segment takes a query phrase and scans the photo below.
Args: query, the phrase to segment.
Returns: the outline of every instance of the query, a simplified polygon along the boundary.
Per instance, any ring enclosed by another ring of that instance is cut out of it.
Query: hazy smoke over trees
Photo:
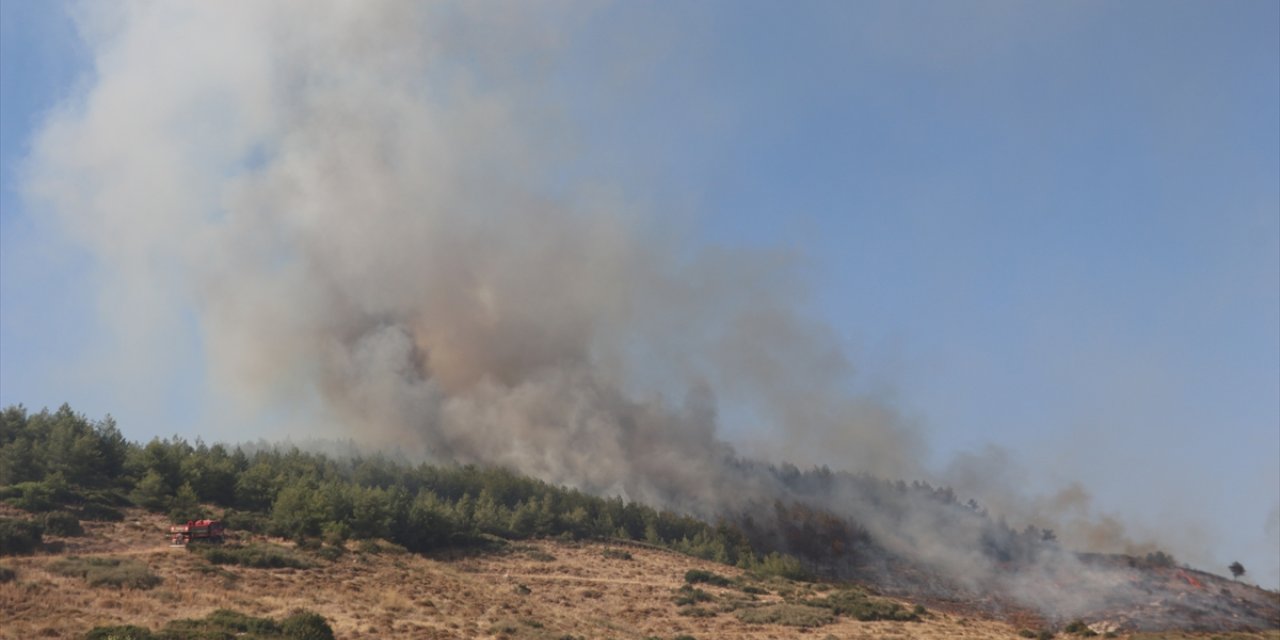
[[[881,402],[841,392],[849,367],[826,328],[792,312],[804,297],[779,255],[696,252],[671,234],[645,226],[645,218],[603,185],[558,185],[572,132],[540,89],[572,28],[574,11],[530,11],[519,5],[197,3],[96,8],[81,19],[95,55],[96,76],[81,101],[70,102],[47,123],[30,167],[30,192],[96,251],[113,279],[114,307],[141,352],[164,353],[165,345],[146,341],[147,315],[161,305],[193,304],[217,381],[244,394],[276,398],[318,390],[339,419],[372,441],[419,447],[440,458],[508,465],[556,482],[643,499],[696,504],[716,493],[715,464],[733,453],[716,435],[716,393],[753,399],[755,412],[799,440],[806,433],[842,433],[850,467],[898,476],[916,471],[913,437]]]
[[[212,381],[247,404],[276,405],[319,397],[334,419],[362,442],[406,447],[437,459],[504,465],[549,481],[708,514],[735,501],[781,492],[773,475],[746,472],[717,429],[717,399],[729,397],[769,426],[778,442],[817,442],[855,471],[901,479],[922,475],[923,446],[888,403],[849,391],[852,368],[829,329],[795,311],[805,306],[804,288],[782,254],[706,251],[660,227],[612,186],[572,180],[573,127],[546,89],[584,8],[549,9],[544,3],[309,2],[116,3],[85,6],[78,17],[95,66],[92,78],[47,120],[27,167],[27,195],[96,254],[124,349],[160,360],[169,350],[150,320],[192,311],[199,326]],[[887,524],[868,523],[874,533],[894,532],[897,549],[963,572],[980,559],[927,536],[936,514],[922,513]],[[959,463],[953,475],[972,487],[1000,492],[977,466]],[[1015,517],[1052,515],[1010,499],[1003,507]],[[857,513],[860,497],[840,495],[829,504]]]

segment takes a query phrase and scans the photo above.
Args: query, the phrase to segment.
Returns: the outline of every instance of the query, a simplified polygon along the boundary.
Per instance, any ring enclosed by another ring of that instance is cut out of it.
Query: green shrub
[[[690,584],[703,583],[725,587],[730,586],[732,583],[728,578],[705,570],[692,569],[687,571],[684,577],[685,581]]]
[[[345,551],[344,547],[338,546],[325,546],[316,552],[317,556],[325,560],[332,562],[336,561],[341,558]]]
[[[6,501],[17,508],[32,512],[45,512],[58,509],[63,502],[73,497],[61,482],[23,482],[13,486],[6,493]]]
[[[280,627],[283,637],[292,640],[334,640],[334,633],[325,618],[316,613],[305,610],[295,610],[291,615],[281,621]]]
[[[821,599],[802,600],[802,604],[829,609],[836,615],[845,615],[861,621],[874,621],[879,620],[916,622],[920,620],[919,613],[906,609],[897,603],[878,598],[874,598],[859,590],[850,589],[836,592]]]
[[[53,535],[64,536],[79,536],[85,534],[78,518],[73,514],[63,511],[46,513],[43,519],[45,533]]]
[[[91,630],[84,636],[85,640],[152,640],[156,637],[146,628],[133,625],[98,626]]]
[[[262,568],[266,569],[285,568],[307,569],[312,568],[313,564],[298,554],[286,548],[273,545],[224,546],[188,545],[188,551],[202,555],[205,559],[214,564],[225,565],[237,565],[252,568]]]
[[[170,621],[159,631],[154,633],[142,627],[134,626],[107,626],[94,628],[85,636],[85,640],[237,640],[242,638],[246,640],[334,640],[334,633],[324,618],[309,611],[297,610],[279,622],[268,618],[258,618],[227,609],[218,609],[202,619],[181,619]]]
[[[751,568],[754,573],[761,576],[775,576],[793,580],[806,580],[812,577],[810,573],[797,558],[775,552],[764,557]]]
[[[736,615],[741,622],[749,624],[776,624],[807,628],[817,627],[834,622],[835,616],[832,612],[826,609],[803,605],[791,604],[777,604],[754,608],[737,610]]]
[[[37,522],[23,519],[7,518],[0,518],[0,555],[15,555],[32,553],[42,544],[43,526]]]
[[[109,522],[119,522],[124,520],[124,513],[111,505],[100,502],[87,502],[80,507],[79,518],[86,521]]]
[[[334,547],[341,547],[351,536],[351,530],[349,526],[341,522],[327,522],[322,529],[322,539],[325,544]]]
[[[710,602],[715,599],[711,594],[686,584],[679,589],[674,600],[678,606],[683,606],[693,604],[700,602]]]
[[[280,638],[280,625],[270,619],[252,617],[229,609],[218,609],[202,619],[181,619],[170,621],[158,634],[159,640],[203,640],[224,639],[231,640],[243,636],[254,638]]]
[[[17,575],[15,570],[9,567],[4,566],[0,566],[0,584],[4,584],[16,580]]]
[[[1081,620],[1077,619],[1066,625],[1063,630],[1065,632],[1084,637],[1093,637],[1099,635],[1091,629]]]
[[[525,554],[529,559],[539,562],[553,562],[557,560],[555,556],[539,549],[534,548],[527,551]]]
[[[627,560],[632,560],[633,556],[629,552],[620,549],[608,548],[602,552],[603,557],[610,559]]]
[[[88,557],[68,556],[49,565],[49,570],[56,574],[71,577],[81,577],[90,587],[107,586],[144,590],[153,588],[161,583],[161,578],[151,572],[145,564],[136,560],[108,557]]]
[[[681,607],[677,612],[679,616],[696,617],[702,618],[707,617],[713,617],[717,615],[715,611],[694,605]]]
[[[243,531],[260,534],[265,533],[268,525],[268,518],[265,514],[254,512],[228,509],[221,519],[228,530]]]

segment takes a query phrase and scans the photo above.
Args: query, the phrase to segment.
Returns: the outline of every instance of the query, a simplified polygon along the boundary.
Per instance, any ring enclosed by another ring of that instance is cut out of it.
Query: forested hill
[[[797,576],[805,571],[794,558],[753,548],[738,526],[725,522],[715,524],[614,497],[604,498],[552,485],[498,468],[407,464],[376,455],[338,458],[292,448],[242,448],[172,437],[141,444],[127,440],[110,417],[93,421],[65,406],[32,414],[22,406],[9,406],[0,413],[0,499],[30,512],[73,516],[85,520],[118,520],[121,507],[136,505],[178,521],[219,516],[234,530],[275,535],[303,542],[338,545],[349,539],[387,539],[414,551],[484,544],[490,535],[511,540],[555,536],[571,538],[620,538],[662,545],[705,559]],[[4,545],[22,546],[21,536],[6,535]]]

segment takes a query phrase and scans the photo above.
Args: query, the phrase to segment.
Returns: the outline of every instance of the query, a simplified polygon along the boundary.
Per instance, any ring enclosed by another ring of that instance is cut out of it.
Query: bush
[[[146,628],[133,625],[116,625],[110,626],[95,627],[85,635],[85,640],[152,640],[155,636]]]
[[[100,502],[88,502],[81,506],[79,514],[79,518],[86,521],[109,522],[119,522],[124,520],[124,513],[111,505]]]
[[[32,553],[42,544],[43,526],[37,522],[29,520],[9,518],[0,518],[0,555],[15,555]]]
[[[203,619],[181,619],[170,621],[158,635],[163,640],[193,640],[232,639],[246,634],[254,638],[273,638],[280,637],[280,626],[272,619],[252,617],[229,609],[219,609],[211,613]]]
[[[153,588],[161,583],[161,578],[150,571],[147,565],[135,560],[107,557],[90,557],[86,558],[71,556],[49,564],[49,570],[59,575],[83,578],[90,587],[107,586],[144,590]]]
[[[681,607],[677,612],[680,616],[704,618],[707,617],[713,617],[717,615],[715,611],[694,605]]]
[[[265,533],[268,523],[268,518],[264,514],[253,512],[230,509],[226,511],[222,519],[225,526],[228,530],[234,530],[260,534]]]
[[[1071,622],[1064,628],[1064,632],[1084,637],[1093,637],[1099,635],[1091,629],[1081,620],[1078,619]]]
[[[45,533],[53,535],[64,536],[79,536],[85,534],[78,518],[70,513],[66,512],[50,512],[45,515],[43,521]]]
[[[312,568],[313,564],[289,549],[272,545],[226,546],[222,547],[197,545],[188,545],[188,551],[202,555],[205,559],[214,564],[225,565],[237,565],[252,568],[263,568],[267,569],[286,568],[307,569]]]
[[[829,595],[824,598],[802,601],[806,605],[830,609],[835,615],[845,615],[861,621],[874,621],[879,620],[916,622],[920,620],[919,614],[903,607],[897,603],[882,599],[869,597],[866,593],[856,590],[844,590]]]
[[[603,557],[610,559],[627,560],[632,560],[633,556],[629,552],[620,549],[608,548],[602,552]]]
[[[817,627],[834,622],[835,616],[830,610],[810,606],[791,604],[776,604],[752,609],[742,609],[736,612],[738,619],[744,623],[751,624],[776,624],[807,628]]]
[[[712,595],[700,589],[694,588],[689,585],[685,585],[678,590],[674,601],[679,606],[683,606],[701,602],[709,602],[715,600]]]
[[[703,583],[725,587],[730,586],[732,583],[728,578],[705,570],[692,569],[687,571],[684,578],[686,582],[690,584]]]
[[[171,621],[158,632],[153,633],[145,628],[136,626],[108,626],[95,628],[85,636],[86,640],[234,640],[238,638],[261,640],[334,640],[334,633],[324,618],[312,612],[300,610],[295,611],[280,622],[267,618],[257,618],[227,609],[218,609],[202,619],[180,619]]]
[[[761,576],[775,576],[793,580],[806,580],[810,578],[810,573],[795,557],[774,552],[763,558],[752,568],[753,572]]]
[[[329,522],[324,525],[322,529],[322,539],[325,544],[334,547],[342,547],[351,536],[351,531],[349,526],[341,522]]]
[[[14,569],[4,566],[0,566],[0,584],[4,584],[16,580],[17,575]]]
[[[325,618],[316,613],[304,610],[296,610],[281,622],[280,627],[283,636],[291,640],[334,640],[334,633]]]
[[[31,512],[45,512],[54,510],[59,508],[62,502],[72,497],[60,482],[22,482],[9,488],[5,493],[7,502],[16,507]]]

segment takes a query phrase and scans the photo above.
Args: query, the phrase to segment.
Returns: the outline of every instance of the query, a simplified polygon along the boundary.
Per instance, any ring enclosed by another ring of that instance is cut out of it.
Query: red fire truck
[[[184,524],[171,525],[169,529],[171,546],[184,546],[193,542],[202,542],[219,543],[223,542],[225,527],[221,521],[205,519],[189,521]]]

